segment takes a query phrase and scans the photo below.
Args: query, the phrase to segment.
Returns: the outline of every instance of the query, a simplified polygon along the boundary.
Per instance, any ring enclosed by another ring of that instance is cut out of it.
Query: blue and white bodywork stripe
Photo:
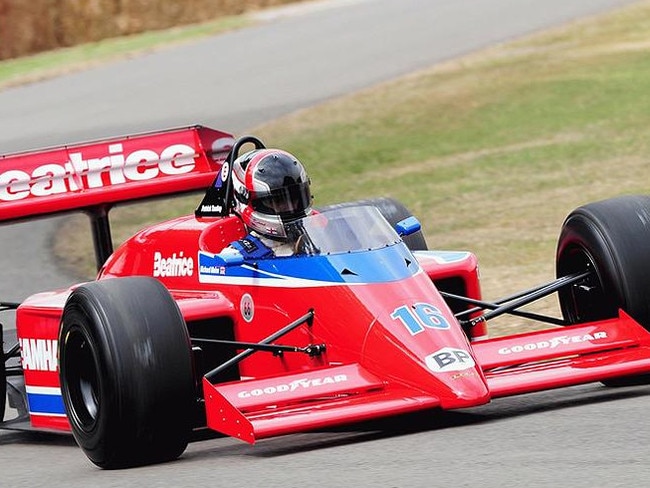
[[[65,417],[65,412],[60,388],[55,387],[26,386],[27,399],[30,415],[43,415],[61,417]]]
[[[277,287],[300,288],[392,282],[405,279],[422,271],[417,261],[403,243],[379,249],[330,255],[283,257],[260,260],[238,266],[227,266],[219,255],[200,251],[198,256],[199,268],[199,281],[203,283],[211,283],[241,285],[256,285],[268,287]]]

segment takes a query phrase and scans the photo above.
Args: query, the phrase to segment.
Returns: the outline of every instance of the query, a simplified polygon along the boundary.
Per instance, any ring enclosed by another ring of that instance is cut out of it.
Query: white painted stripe
[[[29,411],[29,415],[35,417],[55,417],[62,418],[66,417],[66,414],[51,413],[35,412]]]
[[[471,256],[471,253],[466,251],[414,251],[413,254],[418,260],[423,259],[431,259],[437,263],[442,265],[449,264],[453,264],[465,261]]]
[[[274,287],[291,288],[316,287],[348,286],[353,284],[343,282],[339,283],[324,281],[311,280],[295,278],[287,278],[283,279],[275,278],[262,278],[234,277],[222,275],[213,275],[199,274],[199,282],[204,283],[224,284],[229,285]]]
[[[29,394],[37,394],[50,395],[61,396],[61,391],[60,387],[54,387],[32,386],[26,386],[26,392]]]
[[[389,282],[364,282],[358,283],[325,281],[288,277],[267,272],[263,272],[270,278],[262,278],[240,277],[223,275],[199,274],[199,282],[226,285],[251,286],[256,286],[284,288],[299,288],[322,287],[351,286],[359,286],[373,284],[391,283]],[[413,276],[423,273],[421,266]],[[261,273],[261,271],[255,270]]]

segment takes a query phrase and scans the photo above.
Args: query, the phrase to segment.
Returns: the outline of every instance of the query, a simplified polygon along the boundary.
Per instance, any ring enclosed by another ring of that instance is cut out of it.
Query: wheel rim
[[[583,280],[560,292],[560,299],[563,315],[570,323],[580,323],[593,321],[616,316],[617,309],[613,301],[606,291],[606,281],[592,256],[584,247],[577,245],[568,247],[558,260],[558,276],[565,276],[569,274],[587,271],[591,272],[589,276]]]
[[[63,361],[63,366],[65,373],[65,393],[69,402],[70,416],[72,421],[81,429],[86,432],[92,431],[97,423],[101,402],[100,377],[96,349],[92,340],[78,327],[74,327],[68,333],[66,339],[66,352]]]

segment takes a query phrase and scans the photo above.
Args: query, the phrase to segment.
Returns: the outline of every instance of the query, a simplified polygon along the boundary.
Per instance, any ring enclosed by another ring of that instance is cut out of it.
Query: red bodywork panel
[[[303,258],[306,266],[317,261],[333,276],[303,277],[302,261],[278,261],[241,267],[241,276],[206,264],[228,244],[244,236],[246,231],[237,216],[203,219],[185,216],[144,229],[116,250],[98,274],[99,280],[138,275],[154,277],[162,282],[175,298],[190,331],[247,343],[261,341],[312,309],[314,314],[311,325],[303,324],[274,343],[298,347],[325,344],[325,351],[318,355],[258,352],[238,363],[235,375],[202,382],[208,427],[251,443],[260,438],[435,407],[450,409],[481,405],[497,397],[650,371],[650,334],[625,314],[615,319],[484,341],[488,333],[483,322],[471,330],[471,343],[437,288],[481,300],[477,258],[469,252],[418,251],[411,254],[402,243],[374,251],[372,261],[351,257],[325,256]],[[213,180],[233,139],[228,134],[200,127],[188,128],[2,157],[0,161],[0,219],[7,220],[207,187]],[[61,312],[71,289],[31,296],[17,309],[17,327],[32,425],[39,429],[69,430],[61,400],[56,353]],[[224,357],[209,365],[208,371],[230,357]],[[295,274],[282,275],[283,266]]]

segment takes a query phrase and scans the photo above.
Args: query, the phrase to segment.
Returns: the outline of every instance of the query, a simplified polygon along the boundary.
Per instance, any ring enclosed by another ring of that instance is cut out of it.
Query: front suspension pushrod
[[[453,299],[474,305],[478,305],[478,307],[474,307],[473,309],[456,313],[455,316],[462,324],[469,324],[469,321],[459,318],[470,313],[487,309],[493,310],[498,308],[504,301],[487,302],[445,292],[439,292],[444,298]],[[567,322],[561,319],[547,316],[531,312],[516,310],[511,310],[509,313],[514,316],[520,317],[561,326],[567,325]]]
[[[284,352],[290,352],[303,353],[311,355],[319,354],[325,350],[325,344],[313,344],[303,347],[279,344],[266,344],[215,339],[203,338],[192,338],[192,342],[201,343],[208,343],[235,346],[239,349],[248,348],[259,351],[271,352],[278,355]]]
[[[551,294],[563,287],[570,285],[583,279],[590,275],[591,271],[581,272],[564,276],[546,284],[498,300],[492,303],[459,296],[446,293],[440,293],[444,296],[456,299],[480,306],[456,314],[457,318],[483,310],[488,307],[493,310],[473,319],[460,321],[462,324],[473,326],[509,312],[514,315],[528,316],[527,318],[540,318],[535,314],[531,314],[524,312],[519,312],[515,309],[526,305]],[[557,325],[566,325],[560,321],[557,321]]]
[[[549,295],[563,287],[581,280],[588,276],[592,273],[589,271],[586,272],[573,274],[562,277],[535,292],[528,294],[517,300],[512,301],[500,306],[493,310],[484,314],[481,316],[468,321],[470,326],[474,326],[481,322],[483,322],[504,314]]]
[[[314,310],[310,309],[307,313],[281,329],[260,341],[259,344],[269,344],[281,337],[285,335],[304,323],[306,323],[311,326],[313,322],[314,314]],[[255,352],[255,348],[248,348],[215,368],[204,375],[207,380],[212,383],[220,373],[241,361]]]

